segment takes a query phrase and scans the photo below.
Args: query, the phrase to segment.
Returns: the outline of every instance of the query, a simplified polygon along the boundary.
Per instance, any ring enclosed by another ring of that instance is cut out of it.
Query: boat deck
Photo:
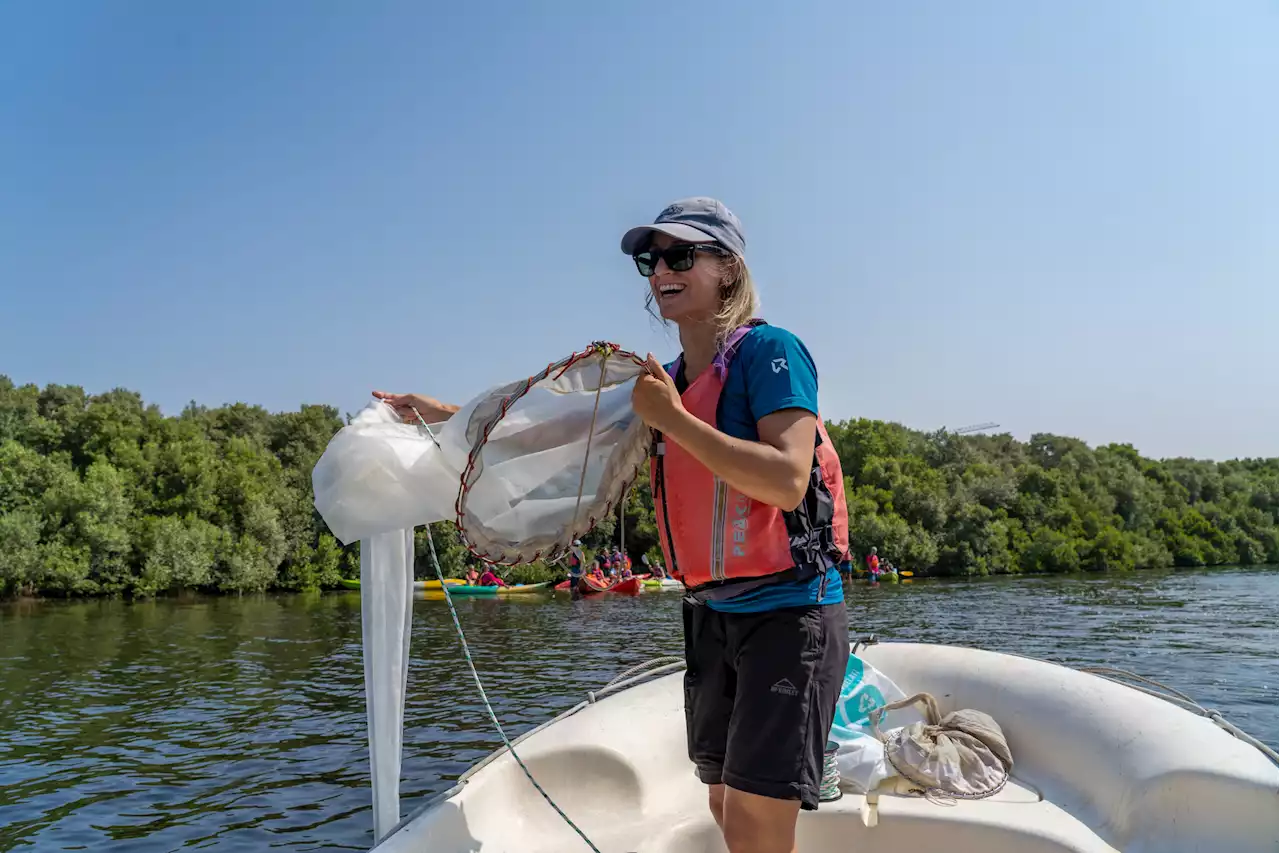
[[[873,648],[862,656],[911,691],[928,689],[946,706],[989,707],[1004,728],[1015,758],[1014,780],[999,795],[983,800],[940,801],[884,791],[868,796],[851,794],[800,816],[798,848],[805,853],[878,853],[939,850],[1007,853],[1103,853],[1107,851],[1199,851],[1225,853],[1276,848],[1276,794],[1275,768],[1258,754],[1203,719],[1113,683],[1044,663],[974,651],[915,645],[914,650]],[[724,853],[724,843],[707,807],[705,791],[686,756],[681,675],[677,673],[616,693],[531,735],[516,747],[535,778],[603,853]],[[379,853],[497,853],[560,853],[589,849],[525,778],[509,755],[502,754],[476,772],[458,792],[412,819],[377,848]],[[1004,694],[952,668],[971,657],[1000,666],[998,677],[1011,680]],[[1067,716],[1054,720],[1038,703],[1073,708]],[[1111,735],[1115,743],[1086,742],[1091,726]],[[1106,720],[1086,713],[1099,705],[1117,708]],[[1035,678],[1056,679],[1058,694]],[[1165,755],[1147,754],[1162,743]],[[912,654],[923,664],[908,666]]]

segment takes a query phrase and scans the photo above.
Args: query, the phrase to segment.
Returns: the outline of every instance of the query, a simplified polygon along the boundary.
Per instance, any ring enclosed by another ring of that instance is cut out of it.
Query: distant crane
[[[984,423],[971,425],[952,430],[952,434],[959,435],[985,431],[999,427],[997,423],[988,422]]]

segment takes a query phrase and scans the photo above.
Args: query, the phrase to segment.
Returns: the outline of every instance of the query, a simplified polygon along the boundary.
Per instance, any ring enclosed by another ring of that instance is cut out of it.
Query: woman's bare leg
[[[801,804],[798,800],[782,800],[748,793],[725,786],[714,786],[724,788],[721,826],[730,853],[796,853],[795,828]]]
[[[723,833],[724,826],[724,803],[726,786],[723,784],[708,785],[709,800],[709,804],[711,812],[715,821]]]

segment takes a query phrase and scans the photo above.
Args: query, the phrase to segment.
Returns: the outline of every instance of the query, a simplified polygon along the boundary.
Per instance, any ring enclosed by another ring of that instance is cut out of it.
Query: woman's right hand
[[[415,408],[427,424],[439,423],[448,420],[450,416],[458,411],[458,406],[443,403],[428,396],[416,394],[399,394],[381,391],[374,391],[373,396],[391,405],[404,423],[417,423],[417,417],[414,413]]]

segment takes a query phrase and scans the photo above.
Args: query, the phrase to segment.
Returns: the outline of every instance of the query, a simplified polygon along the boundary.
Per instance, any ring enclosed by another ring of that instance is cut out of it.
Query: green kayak
[[[522,584],[498,588],[498,595],[515,595],[537,593],[552,593],[552,582],[547,582],[528,584]],[[450,592],[453,593],[457,591],[458,587],[450,587]]]
[[[492,597],[497,595],[501,587],[493,586],[477,586],[467,585],[455,586],[451,585],[448,589],[448,594],[452,597],[466,596],[481,597]]]
[[[514,595],[544,592],[551,592],[551,582],[532,584],[517,585],[505,587],[491,586],[474,586],[462,584],[456,584],[449,582],[447,591],[453,596],[490,597],[500,595]],[[339,582],[344,588],[360,590],[360,581],[356,579],[343,579]],[[435,590],[428,587],[426,591],[442,593],[438,586]]]
[[[455,596],[497,596],[500,587],[469,587],[465,584],[451,584],[449,586],[449,592]],[[338,582],[348,589],[360,589],[360,580],[344,578]],[[439,589],[422,588],[414,586],[417,592],[440,592]]]

